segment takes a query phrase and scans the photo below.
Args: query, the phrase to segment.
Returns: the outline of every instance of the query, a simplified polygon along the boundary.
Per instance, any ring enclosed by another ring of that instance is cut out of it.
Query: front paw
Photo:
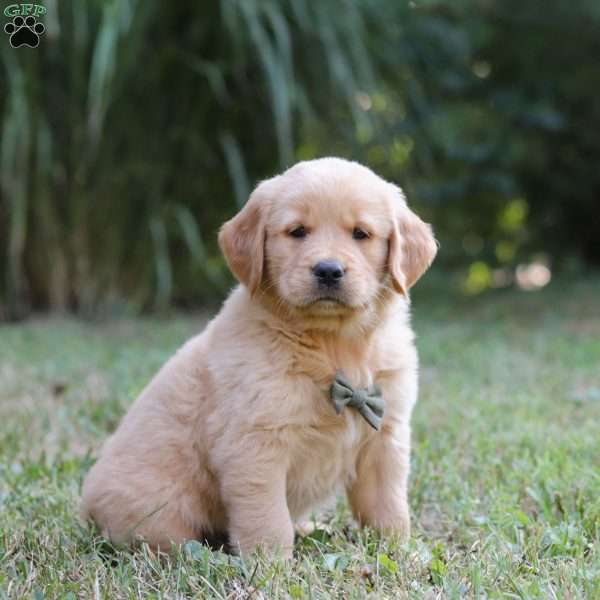
[[[371,527],[379,532],[387,538],[390,538],[398,542],[404,542],[409,539],[411,530],[411,523],[408,508],[404,508],[380,513],[370,519],[361,520],[361,525]]]
[[[383,528],[383,532],[387,537],[391,537],[398,542],[405,542],[410,538],[411,530],[411,523],[409,511],[407,509],[405,512],[397,516],[390,525]]]
[[[251,531],[245,531],[238,528],[232,528],[230,531],[230,547],[233,552],[247,557],[256,554],[274,559],[279,558],[286,560],[292,558],[293,552],[294,531],[291,522],[280,523],[280,524],[271,528],[263,527],[257,530]]]
[[[232,543],[230,546],[230,551],[245,558],[261,556],[270,560],[275,560],[279,559],[287,561],[293,559],[293,546],[279,543],[272,540],[261,540],[256,542]]]

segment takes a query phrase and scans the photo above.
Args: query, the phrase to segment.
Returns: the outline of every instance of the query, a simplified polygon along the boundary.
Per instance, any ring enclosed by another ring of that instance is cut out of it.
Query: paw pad
[[[30,15],[24,19],[21,15],[13,18],[12,22],[7,23],[4,27],[4,31],[10,35],[10,45],[15,48],[25,45],[32,48],[38,47],[39,41],[39,36],[43,34],[45,30],[45,26],[34,17]]]

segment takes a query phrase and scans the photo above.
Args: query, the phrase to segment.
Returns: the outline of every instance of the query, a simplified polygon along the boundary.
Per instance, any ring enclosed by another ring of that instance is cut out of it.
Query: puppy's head
[[[221,229],[219,242],[232,272],[250,292],[276,298],[277,303],[297,315],[323,318],[348,316],[373,309],[389,289],[405,295],[433,261],[437,248],[431,229],[408,208],[400,189],[378,177],[369,169],[356,163],[336,158],[325,158],[299,163],[282,174],[259,184],[242,210]]]

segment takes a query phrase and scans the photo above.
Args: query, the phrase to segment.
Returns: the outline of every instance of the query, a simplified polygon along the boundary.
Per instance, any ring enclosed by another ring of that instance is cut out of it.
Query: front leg
[[[276,446],[260,437],[252,436],[239,445],[236,454],[224,464],[221,479],[221,490],[227,513],[229,536],[232,549],[246,555],[260,547],[270,552],[279,553],[286,559],[292,556],[294,533],[293,525],[287,504],[286,491],[286,481],[287,465],[282,458],[286,454],[278,450]]]
[[[369,526],[404,539],[410,535],[410,522],[407,493],[410,449],[409,439],[410,435],[408,427],[392,427],[384,423],[381,431],[374,434],[359,455],[356,476],[347,489],[349,501],[354,515],[362,526]]]
[[[372,433],[358,455],[356,470],[356,477],[347,488],[349,502],[355,517],[362,526],[369,526],[404,539],[408,538],[410,531],[410,520],[407,491],[410,462],[410,416],[416,397],[416,375],[411,372],[404,377],[395,377],[390,380],[380,382],[387,405],[381,431]]]

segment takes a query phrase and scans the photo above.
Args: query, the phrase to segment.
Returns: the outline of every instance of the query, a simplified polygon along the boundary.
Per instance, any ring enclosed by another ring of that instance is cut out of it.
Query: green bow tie
[[[367,388],[354,389],[351,384],[342,372],[338,371],[330,388],[330,396],[333,402],[337,414],[341,414],[345,406],[349,406],[358,410],[361,415],[375,430],[379,430],[381,425],[385,406],[385,401],[378,386],[374,385]]]

